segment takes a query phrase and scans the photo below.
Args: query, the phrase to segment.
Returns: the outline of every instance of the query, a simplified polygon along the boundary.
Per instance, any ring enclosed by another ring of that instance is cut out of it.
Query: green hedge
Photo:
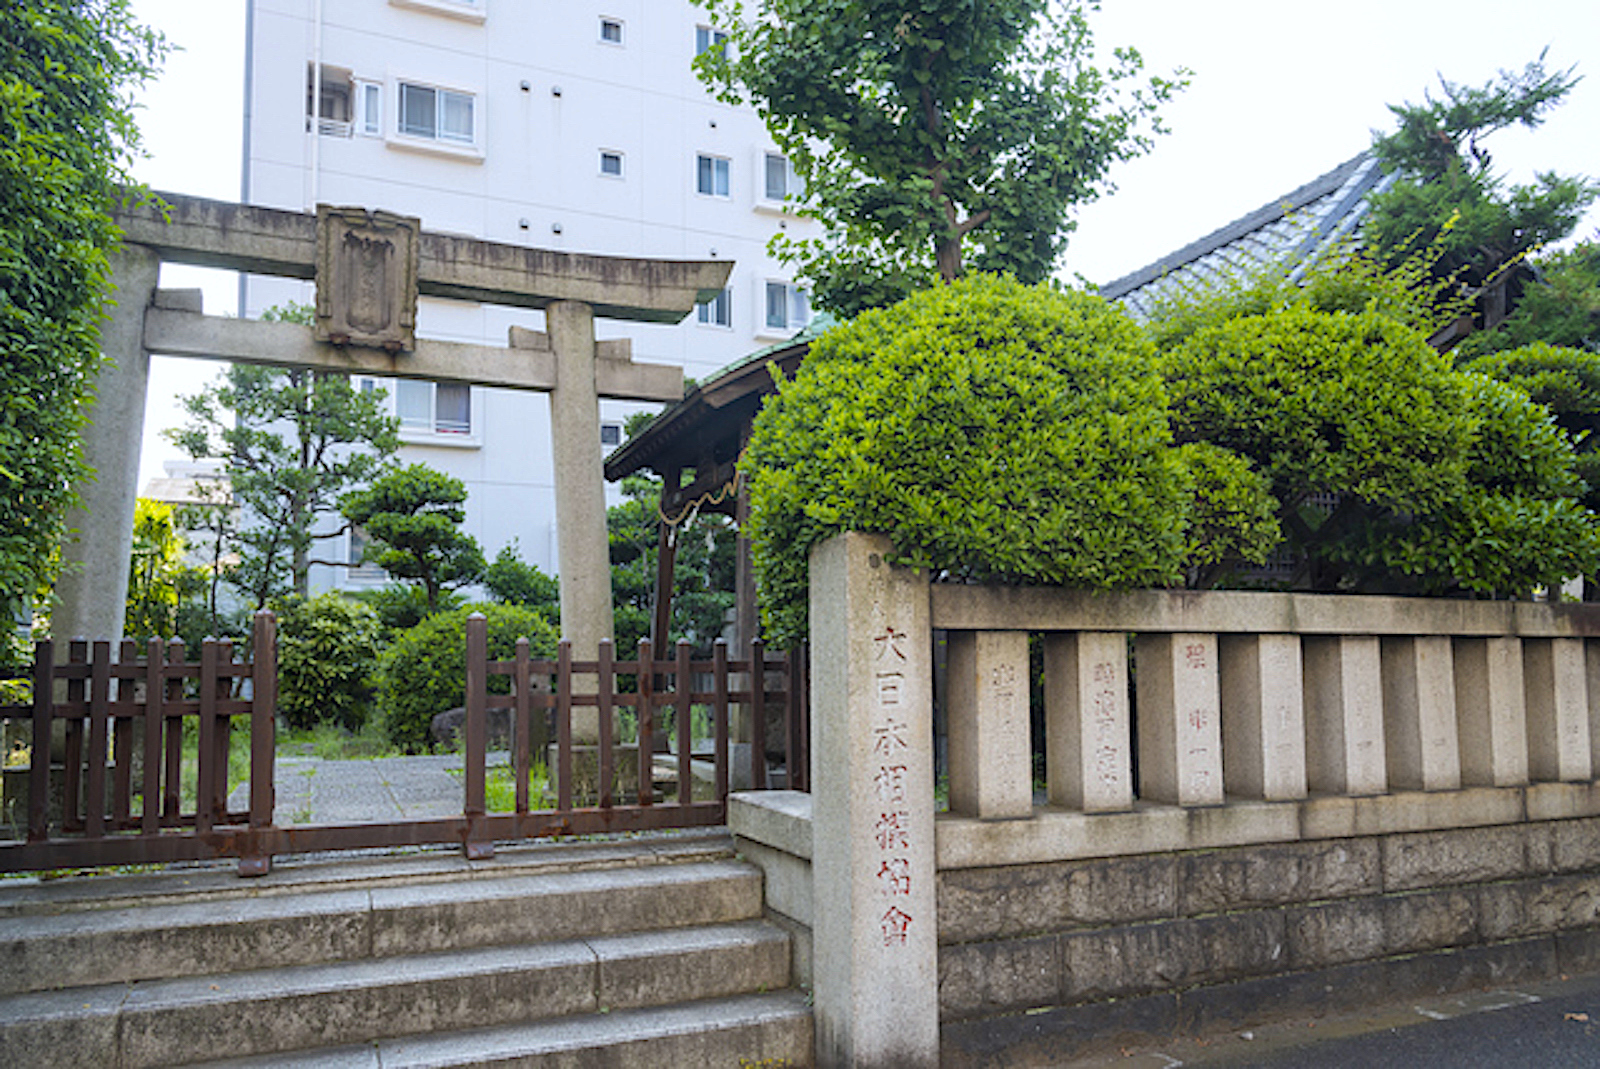
[[[380,723],[388,740],[410,753],[429,749],[431,720],[437,714],[463,705],[465,692],[465,623],[471,613],[483,613],[488,621],[488,650],[490,659],[512,659],[518,637],[529,638],[533,657],[553,657],[559,640],[558,632],[539,613],[513,605],[480,604],[436,614],[402,634],[382,657],[379,693]],[[495,693],[507,693],[509,681],[503,677],[491,681]]]
[[[364,726],[371,710],[378,668],[381,630],[377,614],[369,607],[336,593],[326,593],[310,599],[295,599],[280,612],[278,661],[279,673],[278,710],[291,728],[303,730],[328,721],[353,732]]]
[[[1165,389],[1155,366],[1155,351],[1136,325],[1098,296],[1020,285],[1009,278],[977,275],[920,293],[896,306],[868,313],[818,339],[793,381],[784,382],[757,418],[745,459],[752,504],[750,533],[770,638],[781,643],[806,632],[807,559],[812,546],[843,530],[879,531],[892,537],[896,561],[958,579],[1103,588],[1167,585],[1182,581],[1190,547],[1189,518],[1198,482],[1170,440]],[[1254,498],[1243,511],[1261,518],[1260,484],[1248,482],[1246,464],[1208,466],[1209,491],[1215,499]],[[1256,556],[1266,552],[1248,533],[1236,537],[1213,531],[1209,537]]]

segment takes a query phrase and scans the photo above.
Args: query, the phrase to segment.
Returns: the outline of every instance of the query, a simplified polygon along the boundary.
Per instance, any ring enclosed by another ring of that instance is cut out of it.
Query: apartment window
[[[701,154],[697,156],[697,190],[700,194],[725,198],[730,195],[730,163],[729,159]]]
[[[388,0],[394,6],[419,10],[479,23],[484,21],[486,0]]]
[[[374,81],[354,81],[355,114],[354,119],[356,130],[364,136],[382,136],[382,86]]]
[[[601,17],[599,28],[600,38],[602,42],[618,45],[623,44],[623,22],[617,18]]]
[[[805,291],[789,282],[768,281],[765,286],[765,314],[764,323],[766,328],[780,331],[797,330],[805,326],[810,318],[809,300]]]
[[[398,132],[408,136],[456,144],[471,145],[475,143],[475,97],[471,94],[405,82],[399,84]]]
[[[601,422],[600,429],[600,436],[602,448],[609,450],[617,447],[622,443],[623,435],[623,426],[621,422]]]
[[[781,153],[764,153],[764,195],[767,200],[781,202],[789,198],[800,199],[804,197],[804,186],[795,171],[790,160]]]
[[[731,290],[726,288],[710,301],[696,304],[698,323],[723,327],[731,327]]]
[[[696,36],[695,51],[698,55],[725,44],[727,40],[727,34],[709,26],[701,25],[696,27]]]
[[[348,534],[347,580],[362,582],[379,582],[388,580],[388,575],[384,569],[363,559],[366,548],[372,543],[365,529],[353,524]]]
[[[470,387],[464,384],[400,380],[396,388],[396,411],[402,430],[452,436],[468,436],[473,434]]]
[[[618,177],[623,177],[623,154],[615,151],[601,150],[599,159],[600,173],[605,176]]]
[[[308,65],[306,91],[307,131],[311,128],[312,118],[316,119],[318,133],[324,136],[348,137],[351,133],[353,112],[353,88],[349,72],[322,65],[319,83],[316,66]],[[312,104],[314,94],[317,98],[315,109]]]

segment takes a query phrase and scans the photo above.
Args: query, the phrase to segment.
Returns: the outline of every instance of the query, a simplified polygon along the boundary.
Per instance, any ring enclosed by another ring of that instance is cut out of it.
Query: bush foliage
[[[480,611],[488,620],[488,654],[491,659],[514,658],[517,638],[528,637],[534,657],[553,657],[560,636],[540,613],[514,605],[480,604],[432,615],[399,637],[384,654],[381,661],[379,693],[380,724],[389,740],[406,752],[420,752],[429,748],[432,717],[465,703],[465,631],[467,616]],[[508,679],[491,680],[497,693],[505,693]]]
[[[890,309],[868,313],[818,339],[794,380],[783,383],[757,419],[748,450],[752,512],[750,530],[770,635],[779,642],[804,633],[809,549],[840,530],[876,531],[891,535],[897,562],[963,580],[1107,588],[1172,584],[1184,578],[1196,486],[1183,453],[1170,448],[1166,398],[1152,347],[1135,324],[1098,297],[1022,285],[1001,276],[975,276],[916,295]],[[1199,537],[1260,558],[1268,550],[1260,489],[1243,463],[1211,463],[1205,471],[1213,525],[1232,508],[1255,518],[1256,527]]]
[[[1327,590],[1518,595],[1600,567],[1600,530],[1577,498],[1584,492],[1570,444],[1545,409],[1485,375],[1458,372],[1412,328],[1378,312],[1324,312],[1303,304],[1259,315],[1242,316],[1199,329],[1166,356],[1175,430],[1182,439],[1220,446],[1251,461],[1269,479],[1280,519],[1303,569],[1292,585]]]
[[[90,474],[83,464],[79,438],[83,409],[101,364],[97,334],[109,273],[107,254],[118,236],[109,215],[138,142],[129,97],[132,89],[152,75],[166,48],[160,36],[134,23],[127,0],[37,0],[0,6],[0,354],[0,395],[6,399],[0,415],[0,610],[12,615],[52,582],[74,485]]]
[[[278,708],[291,729],[304,730],[329,722],[352,732],[359,731],[370,715],[377,677],[381,631],[377,613],[371,607],[333,592],[308,599],[291,599],[279,617],[279,685]]]

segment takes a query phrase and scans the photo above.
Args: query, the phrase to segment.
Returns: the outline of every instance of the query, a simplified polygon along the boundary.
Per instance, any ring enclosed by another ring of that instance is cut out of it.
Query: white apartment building
[[[794,335],[810,316],[805,297],[764,250],[775,230],[814,234],[816,226],[783,210],[796,179],[752,110],[720,104],[696,81],[690,61],[720,37],[688,0],[248,0],[242,200],[269,207],[310,211],[318,202],[382,209],[419,217],[425,228],[501,242],[579,252],[674,259],[727,259],[735,263],[727,291],[677,326],[596,321],[598,338],[631,337],[635,360],[676,364],[698,379],[760,346]],[[469,489],[467,528],[490,556],[515,539],[524,558],[553,573],[556,557],[549,409],[545,395],[424,383],[381,381],[402,424],[402,462],[424,462],[463,480]],[[441,339],[504,345],[510,325],[543,329],[542,313],[423,298],[418,333]],[[250,277],[241,282],[241,315],[254,316],[267,306],[311,299],[309,284]],[[602,450],[620,443],[621,421],[639,405],[602,400]],[[381,582],[370,570],[332,568],[313,575],[315,588]]]

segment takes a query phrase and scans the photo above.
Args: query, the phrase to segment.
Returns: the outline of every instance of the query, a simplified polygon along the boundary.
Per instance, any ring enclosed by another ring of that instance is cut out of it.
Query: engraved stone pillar
[[[1591,761],[1591,771],[1600,770],[1600,642],[1585,640],[1584,645],[1587,682],[1588,717]]]
[[[55,589],[60,602],[52,614],[52,635],[59,640],[79,636],[116,642],[121,638],[128,579],[149,361],[143,340],[145,312],[154,295],[159,275],[159,258],[150,248],[125,244],[111,254],[113,290],[109,318],[100,325],[100,348],[109,361],[99,372],[83,432],[84,457],[97,477],[77,487],[82,504],[68,513],[67,522],[79,535],[62,546],[63,568]]]
[[[1532,779],[1546,781],[1588,781],[1592,773],[1588,712],[1587,669],[1583,639],[1524,639],[1524,675],[1528,741],[1529,772]]]
[[[887,564],[888,538],[848,533],[818,546],[811,554],[810,597],[812,651],[813,981],[817,1065],[826,1069],[865,1067],[936,1067],[939,1062],[936,901],[935,894],[931,644],[927,577]]]
[[[1454,641],[1455,684],[1463,786],[1516,786],[1528,783],[1528,748],[1521,639],[1505,638],[1461,638]]]
[[[1186,805],[1212,805],[1224,802],[1224,790],[1216,636],[1212,634],[1139,634],[1136,644],[1140,796],[1144,799]]]
[[[557,387],[550,395],[552,427],[562,631],[582,659],[596,655],[601,638],[612,638],[614,629],[595,367],[595,346],[592,309],[582,302],[558,301],[546,307],[547,329],[557,368]],[[591,743],[598,739],[597,713],[592,709],[574,710],[574,739]]]
[[[1300,638],[1291,634],[1220,635],[1219,642],[1224,777],[1227,791],[1242,797],[1269,800],[1303,799],[1307,792],[1303,679]]]
[[[1008,632],[952,632],[949,637],[949,722],[948,733],[950,812],[987,819],[1021,818],[1032,815],[1032,756],[1030,736],[1028,634]]]
[[[1379,638],[1372,636],[1307,636],[1303,638],[1308,780],[1311,789],[1349,795],[1383,794],[1387,786]]]
[[[1123,633],[1081,632],[1047,634],[1044,641],[1046,763],[1050,804],[1091,812],[1126,810],[1133,806],[1133,793],[1127,670],[1127,639]]]
[[[1447,636],[1383,637],[1381,644],[1385,738],[1389,784],[1394,788],[1409,790],[1455,790],[1461,786],[1461,763],[1452,644]]]

